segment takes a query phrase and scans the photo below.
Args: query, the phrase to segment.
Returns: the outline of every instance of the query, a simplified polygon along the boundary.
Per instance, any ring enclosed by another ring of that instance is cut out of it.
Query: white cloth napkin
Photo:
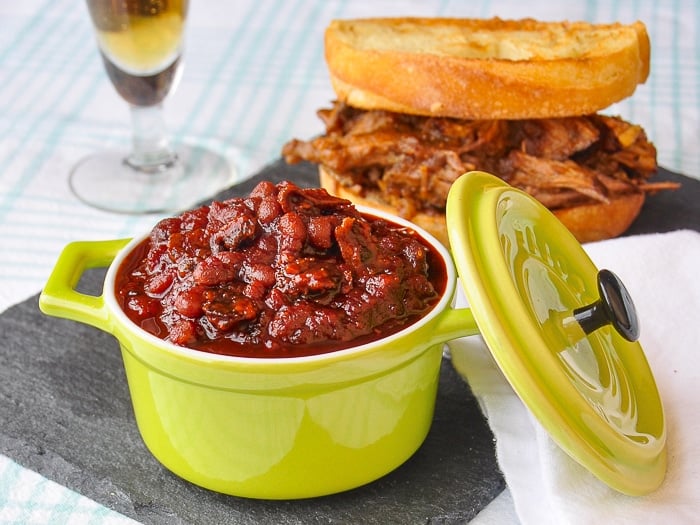
[[[667,425],[668,466],[665,481],[659,489],[650,495],[639,497],[626,496],[605,485],[561,450],[515,394],[498,368],[480,337],[463,338],[450,343],[454,366],[469,383],[483,410],[495,435],[498,462],[510,489],[518,517],[523,524],[595,524],[599,523],[632,524],[676,524],[698,523],[700,514],[700,234],[690,231],[622,238],[583,245],[585,249],[599,268],[607,268],[618,274],[630,292],[640,317],[641,329],[640,341],[652,369],[664,406]]]

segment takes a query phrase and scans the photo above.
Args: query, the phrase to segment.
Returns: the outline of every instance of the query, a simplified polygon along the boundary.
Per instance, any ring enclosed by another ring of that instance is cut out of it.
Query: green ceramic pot
[[[214,355],[169,344],[134,325],[115,302],[114,279],[120,264],[142,239],[71,244],[65,248],[39,300],[43,312],[89,324],[114,335],[120,343],[137,423],[146,445],[167,468],[196,484],[222,493],[259,498],[304,498],[347,490],[379,478],[405,462],[423,442],[432,422],[443,344],[449,340],[480,333],[513,390],[564,451],[610,487],[629,495],[647,494],[663,483],[666,467],[666,426],[663,406],[651,370],[638,340],[636,313],[626,290],[611,271],[599,271],[570,232],[539,201],[484,172],[469,172],[453,183],[447,203],[448,232],[462,287],[471,309],[451,307],[458,276],[451,256],[439,242],[418,227],[395,217],[359,208],[420,233],[443,258],[448,280],[442,298],[426,316],[402,331],[372,343],[314,357],[274,359],[238,358]],[[74,289],[86,268],[109,266],[101,297],[85,296]]]
[[[448,283],[440,302],[418,322],[395,334],[372,343],[327,354],[309,357],[264,359],[222,356],[173,345],[152,335],[135,325],[117,305],[114,290],[115,275],[123,260],[143,239],[71,243],[64,249],[41,296],[40,307],[47,314],[86,323],[114,335],[119,341],[138,428],[147,447],[164,466],[194,484],[222,493],[253,498],[286,499],[320,496],[354,488],[383,476],[405,462],[423,442],[430,427],[434,409],[443,345],[447,340],[479,332],[469,309],[450,308],[457,277],[451,256],[439,242],[410,223],[389,215],[384,218],[419,232],[444,259]],[[109,266],[100,297],[78,293],[74,288],[86,269]]]

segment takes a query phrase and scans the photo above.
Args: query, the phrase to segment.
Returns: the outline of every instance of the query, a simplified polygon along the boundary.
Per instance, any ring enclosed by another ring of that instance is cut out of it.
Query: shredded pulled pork
[[[596,115],[550,119],[513,120],[465,120],[416,116],[384,111],[365,111],[337,102],[331,108],[319,110],[318,114],[326,126],[326,134],[308,141],[292,140],[283,147],[283,156],[289,164],[304,160],[327,166],[338,176],[341,184],[363,191],[376,191],[402,215],[409,218],[417,212],[444,212],[448,192],[455,179],[469,170],[482,170],[495,174],[514,186],[527,191],[552,210],[590,202],[607,202],[615,195],[641,191],[648,192],[677,187],[671,183],[649,183],[648,179],[657,171],[656,150],[642,128],[615,117]]]

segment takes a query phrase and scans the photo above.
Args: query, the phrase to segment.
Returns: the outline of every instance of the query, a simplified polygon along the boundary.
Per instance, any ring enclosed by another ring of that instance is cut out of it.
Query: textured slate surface
[[[43,316],[37,308],[37,296],[7,310],[0,318],[0,422],[0,451],[16,461],[107,506],[145,523],[266,523],[285,524],[308,523],[463,523],[470,520],[505,487],[496,463],[492,435],[467,385],[457,376],[447,359],[443,362],[435,416],[431,432],[418,452],[398,470],[371,484],[343,494],[300,501],[257,501],[221,495],[195,486],[172,475],[158,463],[145,448],[136,429],[117,342],[113,337],[84,325]],[[682,191],[664,193],[648,198],[641,215],[627,234],[670,231],[679,228],[700,229],[700,182],[662,170],[659,179],[682,181]],[[290,179],[304,186],[317,185],[316,168],[308,163],[290,167],[278,160],[250,180],[222,193],[218,198],[246,194],[260,180]],[[92,270],[85,275],[80,287],[85,292],[100,293],[104,270]]]
[[[426,442],[406,464],[387,476],[364,487],[343,494],[299,501],[258,501],[221,495],[195,486],[172,475],[153,458],[142,443],[135,424],[117,342],[113,337],[86,326],[38,314],[36,297],[7,310],[0,320],[4,343],[0,352],[0,451],[20,463],[115,510],[145,523],[242,523],[456,523],[468,520],[503,489],[504,483],[494,457],[493,438],[466,384],[458,377],[447,360],[443,364],[434,423]],[[83,290],[99,289],[104,272],[93,271],[85,276]]]
[[[453,370],[448,360],[443,361],[435,416],[431,432],[418,452],[398,470],[371,484],[343,494],[300,501],[259,501],[220,495],[195,486],[172,475],[155,460],[145,448],[136,429],[118,345],[113,337],[84,325],[41,315],[36,296],[7,310],[0,318],[0,451],[21,464],[143,523],[243,524],[254,523],[294,524],[299,523],[466,523],[505,488],[496,462],[492,435],[467,385]],[[700,182],[663,170],[658,179],[681,181],[684,189],[649,197],[641,215],[627,234],[669,231],[680,228],[700,229]],[[260,180],[290,179],[304,186],[317,185],[316,167],[306,164],[288,166],[278,161],[250,180],[217,196],[223,198],[247,193]],[[80,287],[84,292],[99,293],[105,270],[92,270],[85,275]]]
[[[38,309],[36,296],[7,310],[0,318],[0,451],[17,462],[126,515],[145,523],[241,524],[252,523],[294,524],[299,523],[462,523],[470,519],[505,488],[495,459],[493,437],[467,385],[454,371],[448,361],[443,363],[435,416],[431,432],[418,452],[398,470],[371,484],[343,494],[300,501],[259,501],[221,495],[195,486],[172,475],[153,458],[143,444],[136,428],[117,341],[111,336],[79,323],[43,316]],[[317,185],[316,168],[305,164],[292,167],[277,162],[252,180],[218,197],[246,194],[259,179],[291,179],[302,185]],[[81,281],[81,291],[98,294],[105,270],[91,270]]]

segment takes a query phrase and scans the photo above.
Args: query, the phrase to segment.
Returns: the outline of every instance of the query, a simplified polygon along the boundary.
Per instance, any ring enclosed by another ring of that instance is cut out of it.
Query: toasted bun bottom
[[[622,234],[628,229],[639,214],[646,196],[643,192],[618,195],[608,203],[600,203],[576,206],[552,211],[554,215],[568,228],[581,243],[597,241],[616,237]]]
[[[627,230],[640,212],[645,199],[644,193],[640,192],[617,196],[608,203],[598,203],[582,205],[552,211],[554,215],[570,230],[580,243],[602,240],[617,237]],[[320,185],[331,194],[351,201],[357,205],[363,205],[389,213],[398,215],[397,210],[382,199],[378,192],[365,192],[361,195],[351,189],[340,184],[330,169],[320,165],[319,170]],[[430,214],[421,212],[408,219],[425,230],[449,248],[445,214]]]

